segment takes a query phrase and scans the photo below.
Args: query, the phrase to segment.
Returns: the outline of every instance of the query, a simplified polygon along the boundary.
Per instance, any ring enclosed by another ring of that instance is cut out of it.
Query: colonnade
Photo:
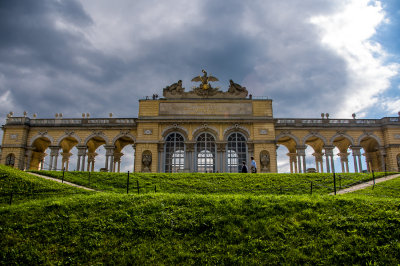
[[[316,172],[324,173],[324,167],[323,160],[325,155],[325,162],[326,166],[325,171],[328,173],[335,172],[334,155],[333,151],[336,146],[323,146],[324,153],[320,152],[315,152],[312,154],[315,158]],[[306,146],[296,146],[296,152],[291,152],[287,153],[289,159],[290,173],[307,173],[306,156]],[[362,147],[356,146],[351,146],[354,163],[354,171],[357,173],[363,171],[362,167],[361,156],[361,151]],[[349,165],[348,156],[351,154],[346,152],[341,152],[337,154],[340,158],[341,165],[341,169],[343,173],[349,173]],[[365,153],[367,163],[369,172],[371,169],[371,162],[373,160],[369,157],[369,153]],[[382,170],[384,166],[384,155],[381,151],[382,160]]]
[[[60,152],[61,146],[50,146],[50,157],[49,161],[48,170],[53,170],[64,169],[67,171],[69,170],[70,158],[73,154],[69,152]],[[78,151],[77,156],[76,171],[94,171],[96,156],[99,154],[95,152],[89,152],[87,146],[76,146]],[[121,168],[121,159],[124,154],[120,152],[115,152],[115,146],[105,146],[106,151],[105,158],[105,164],[103,170],[110,172],[120,172]],[[27,156],[27,168],[29,167],[32,155],[32,149],[28,149]],[[46,153],[42,153],[40,160],[40,169],[44,169],[44,159],[47,155]],[[59,158],[61,154],[61,168],[58,168],[59,162]],[[135,145],[132,145],[132,146],[135,151]]]

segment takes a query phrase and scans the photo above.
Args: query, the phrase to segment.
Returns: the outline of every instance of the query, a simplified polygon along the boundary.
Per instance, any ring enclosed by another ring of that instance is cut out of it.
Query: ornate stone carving
[[[270,172],[270,156],[268,151],[264,150],[260,152],[260,156],[261,172],[265,173],[266,172]]]
[[[236,83],[230,80],[230,85],[228,91],[224,92],[220,91],[218,87],[213,88],[210,82],[220,81],[215,77],[207,74],[206,70],[202,70],[203,74],[202,76],[200,75],[193,78],[191,82],[202,82],[197,86],[193,87],[192,91],[187,92],[183,91],[185,90],[182,86],[182,80],[172,84],[163,89],[163,96],[166,98],[243,98],[247,97],[248,93],[247,89]]]
[[[152,155],[151,151],[147,150],[145,150],[142,154],[142,172],[151,172]]]
[[[182,80],[177,81],[179,82],[174,83],[169,86],[165,87],[163,90],[163,96],[165,97],[169,97],[167,96],[181,94],[184,92],[185,88],[182,87]]]
[[[121,135],[125,136],[130,135],[130,131],[128,130],[120,130],[120,135]]]
[[[75,134],[76,133],[72,130],[65,130],[65,135],[67,136],[71,136]]]
[[[104,133],[101,131],[96,130],[92,130],[93,134],[92,132],[92,135],[97,136],[104,136]]]
[[[238,95],[244,95],[245,93],[245,98],[248,94],[248,92],[246,88],[247,87],[242,87],[242,86],[236,83],[235,84],[231,78],[230,81],[230,87],[229,85],[228,93]]]
[[[39,131],[38,134],[38,135],[43,136],[47,135],[49,133],[46,131],[41,131],[43,132]]]

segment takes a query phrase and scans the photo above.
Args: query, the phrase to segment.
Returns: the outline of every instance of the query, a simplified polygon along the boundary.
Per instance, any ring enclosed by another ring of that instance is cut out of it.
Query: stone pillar
[[[104,147],[106,151],[106,158],[105,167],[108,171],[109,172],[113,172],[114,166],[113,158],[115,150],[115,146],[113,145],[105,145]]]
[[[316,171],[319,173],[323,173],[323,154],[319,152],[315,152],[312,154],[315,158],[316,166]]]
[[[352,153],[354,162],[354,168],[356,173],[362,171],[360,155],[362,154],[360,153],[361,147],[353,146],[350,148],[352,149]],[[358,161],[357,159],[358,157]]]
[[[386,164],[385,160],[386,156],[386,152],[384,148],[385,147],[380,147],[380,151],[381,163],[381,170],[383,173],[386,169]]]
[[[223,153],[227,152],[226,151],[226,147],[227,143],[225,142],[218,142],[216,143],[217,147],[217,160],[216,171],[221,172],[219,173],[224,172],[226,162],[225,161],[223,158]],[[238,164],[240,164],[239,161]]]
[[[185,144],[186,148],[187,160],[185,158],[185,168],[189,169],[190,172],[194,172],[194,158],[195,142],[186,142]]]
[[[330,173],[332,169],[332,173],[336,172],[335,171],[333,157],[333,151],[334,147],[332,146],[324,146],[325,153],[326,159],[327,173]]]
[[[69,165],[69,159],[72,154],[72,153],[67,152],[63,152],[62,154],[61,152],[62,158],[62,169],[66,168],[64,169],[67,171],[68,171]]]
[[[348,157],[349,153],[345,152],[344,153],[340,152],[339,154],[338,152],[338,156],[340,156],[342,172],[343,173],[349,172],[348,167],[349,169],[348,164]]]
[[[95,158],[98,154],[95,152],[91,152],[87,154],[88,156],[87,167],[87,171],[91,171],[93,172],[94,170]]]
[[[39,170],[43,170],[44,168],[44,163],[45,157],[48,155],[44,152],[40,154],[38,160],[39,158]]]
[[[120,153],[115,152],[114,155],[114,169],[116,169],[118,173],[120,172],[120,168],[121,158],[124,154],[119,152]]]
[[[26,153],[27,158],[26,162],[26,166],[25,169],[29,170],[30,169],[30,165],[32,157],[33,151],[34,148],[32,147],[28,147]]]
[[[48,170],[52,171],[50,170],[52,170],[53,160],[53,156],[50,151],[50,161],[48,166]]]
[[[298,173],[297,164],[297,153],[287,153],[287,156],[289,156],[290,168],[291,173]]]
[[[306,153],[305,154],[306,147],[304,146],[296,146],[298,156],[298,160],[300,173],[306,173],[307,170],[306,165],[306,157],[305,159]],[[301,162],[302,160],[302,164],[301,166]]]
[[[164,148],[164,143],[159,143],[158,146],[158,172],[161,173],[165,171],[164,163],[166,163],[161,159],[163,158]],[[187,156],[185,153],[185,167],[186,169],[187,160]]]
[[[58,146],[51,146],[50,149],[50,157],[51,155],[49,170],[57,170],[57,163],[60,147]]]
[[[139,170],[139,168],[136,168],[136,161],[137,155],[136,144],[133,144],[132,146],[134,150],[134,160],[133,165],[134,169],[133,167],[133,172],[136,172],[134,171]]]
[[[85,160],[87,147],[85,146],[77,146],[78,152],[77,170],[78,171],[85,171]]]

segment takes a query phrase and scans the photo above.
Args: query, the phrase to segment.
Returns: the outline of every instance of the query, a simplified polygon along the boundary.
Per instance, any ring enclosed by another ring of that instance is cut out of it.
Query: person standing
[[[248,169],[247,168],[246,163],[247,162],[243,161],[242,170],[241,168],[241,173],[248,173]]]
[[[256,163],[253,156],[252,158],[251,156],[251,173],[257,173],[257,167]]]

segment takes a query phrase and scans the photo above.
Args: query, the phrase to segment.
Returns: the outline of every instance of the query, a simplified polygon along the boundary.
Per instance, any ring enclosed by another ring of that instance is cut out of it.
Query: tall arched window
[[[227,168],[228,172],[234,173],[241,172],[242,161],[246,161],[247,165],[248,164],[247,159],[247,148],[246,139],[241,133],[235,132],[228,136],[227,151]]]
[[[182,135],[178,133],[175,132],[168,135],[165,142],[165,172],[170,173],[175,173],[179,171],[184,169],[185,152],[185,148],[184,139]]]
[[[15,163],[15,155],[13,154],[8,154],[6,158],[6,160],[5,165],[14,167]]]
[[[202,133],[197,139],[196,148],[197,168],[197,172],[210,173],[211,173],[215,172],[215,168],[216,150],[215,138],[209,133],[205,132],[207,133]]]

